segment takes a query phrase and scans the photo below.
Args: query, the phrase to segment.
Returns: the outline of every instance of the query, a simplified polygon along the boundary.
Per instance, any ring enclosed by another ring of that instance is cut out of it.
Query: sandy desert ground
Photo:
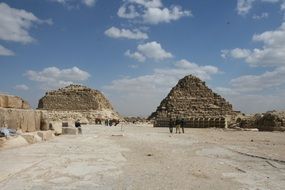
[[[234,131],[219,129],[186,129],[186,134],[174,134],[170,135],[167,128],[153,128],[149,126],[135,126],[129,125],[123,127],[123,133],[120,127],[90,126],[83,126],[83,134],[75,136],[59,136],[49,141],[11,149],[0,149],[1,170],[0,175],[0,186],[2,190],[19,189],[49,190],[54,189],[119,189],[175,189],[179,190],[186,189],[219,189],[239,189],[280,190],[285,188],[285,133],[275,132],[256,132]]]

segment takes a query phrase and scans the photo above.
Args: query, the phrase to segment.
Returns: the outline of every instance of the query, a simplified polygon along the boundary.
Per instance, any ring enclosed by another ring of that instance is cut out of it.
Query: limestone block
[[[8,97],[5,95],[0,95],[0,107],[6,108],[8,105]]]
[[[0,124],[2,127],[3,123],[6,123],[8,127],[9,128],[17,130],[22,130],[22,132],[31,132],[40,130],[40,125],[41,115],[39,111],[30,110],[16,109],[0,108]]]
[[[39,131],[38,130],[37,135],[42,138],[43,141],[46,141],[52,139],[54,136],[54,132],[50,130],[46,131]]]
[[[2,146],[4,148],[11,148],[23,146],[30,144],[25,140],[25,138],[21,136],[17,136],[15,137],[11,137],[7,140],[6,140]]]
[[[31,109],[29,103],[21,98],[17,96],[8,95],[4,94],[0,94],[0,107],[5,108],[23,109]]]
[[[33,144],[39,142],[43,141],[42,140],[42,139],[41,137],[36,134],[38,133],[26,133],[21,135],[29,144]]]
[[[24,100],[23,99],[22,105],[22,109],[31,109],[31,108],[28,102]]]
[[[8,96],[8,103],[7,107],[9,108],[13,108],[20,109],[22,108],[22,99],[18,98],[20,97],[12,96]]]
[[[50,129],[48,120],[44,119],[43,118],[40,122],[40,130],[42,131],[46,131]]]
[[[74,127],[63,127],[62,130],[62,134],[65,135],[77,135],[78,133],[78,129]]]
[[[50,123],[51,129],[52,130],[53,130],[55,135],[61,135],[63,130],[62,129],[62,123],[58,122],[52,122]]]

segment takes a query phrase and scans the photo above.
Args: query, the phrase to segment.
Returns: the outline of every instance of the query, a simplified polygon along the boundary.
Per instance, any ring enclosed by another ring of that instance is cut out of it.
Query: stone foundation
[[[218,128],[227,128],[227,119],[223,117],[218,117],[220,118],[189,118],[185,119],[185,128],[211,128],[209,127]],[[170,119],[168,118],[157,118],[154,123],[154,127],[169,127],[170,125]]]

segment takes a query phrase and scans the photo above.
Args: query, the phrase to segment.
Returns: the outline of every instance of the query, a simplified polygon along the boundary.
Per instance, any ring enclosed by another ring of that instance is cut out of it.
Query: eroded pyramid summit
[[[38,108],[40,109],[49,110],[73,110],[78,111],[103,110],[107,109],[108,110],[113,110],[113,108],[111,104],[100,91],[86,87],[86,86],[72,84],[66,87],[58,89],[53,91],[47,92],[45,96],[39,100]]]

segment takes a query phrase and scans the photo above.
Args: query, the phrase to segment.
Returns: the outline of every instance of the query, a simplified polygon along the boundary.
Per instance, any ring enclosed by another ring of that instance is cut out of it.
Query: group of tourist
[[[113,119],[109,120],[111,119],[106,119],[105,122],[105,126],[110,126],[110,127],[114,125],[115,126],[117,126],[120,122],[120,121],[116,119]]]
[[[169,127],[170,133],[173,133],[173,129],[175,126],[176,132],[177,133],[179,133],[180,135],[181,131],[180,131],[182,128],[182,133],[184,133],[184,129],[186,124],[185,120],[183,118],[179,119],[178,116],[176,119],[170,118]]]

